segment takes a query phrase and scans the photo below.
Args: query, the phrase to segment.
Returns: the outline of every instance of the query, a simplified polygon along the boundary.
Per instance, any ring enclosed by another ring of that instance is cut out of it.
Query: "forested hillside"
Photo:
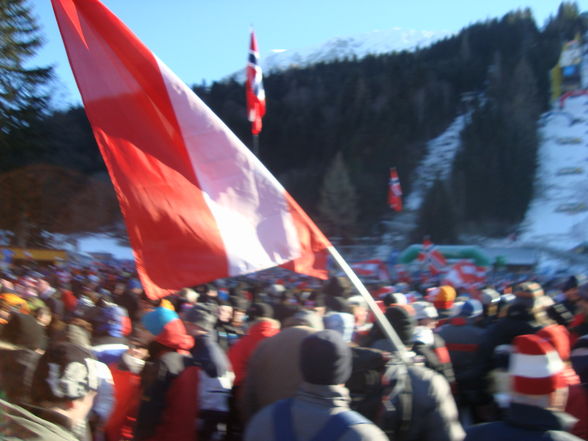
[[[260,158],[327,233],[349,239],[371,233],[382,218],[392,216],[386,200],[389,167],[397,167],[405,195],[409,192],[413,172],[425,152],[426,142],[440,133],[462,112],[473,112],[462,134],[462,145],[456,157],[451,178],[436,183],[422,206],[414,237],[430,234],[435,242],[457,241],[460,231],[502,234],[522,219],[532,195],[538,142],[536,124],[538,117],[549,105],[549,71],[557,61],[562,43],[586,28],[575,3],[564,3],[543,29],[539,29],[529,11],[516,11],[498,19],[471,25],[456,35],[417,52],[404,52],[314,65],[308,68],[287,70],[264,77],[268,108],[260,138]],[[111,187],[105,186],[104,167],[82,108],[36,114],[24,125],[6,130],[0,156],[0,178],[14,186],[24,180],[27,184],[16,199],[9,191],[0,191],[0,206],[11,215],[0,216],[0,228],[19,230],[25,218],[30,242],[40,241],[40,230],[67,232],[108,227],[119,219]],[[251,145],[243,85],[233,81],[194,87],[195,91],[247,145]],[[69,179],[60,189],[62,208],[59,222],[43,220],[43,210],[30,209],[50,191],[62,175]]]

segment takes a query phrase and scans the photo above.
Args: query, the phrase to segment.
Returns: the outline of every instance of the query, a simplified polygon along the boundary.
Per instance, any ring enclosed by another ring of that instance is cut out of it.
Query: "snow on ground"
[[[539,164],[535,187],[535,196],[528,210],[522,226],[521,242],[546,245],[554,249],[568,250],[582,242],[588,241],[588,96],[568,97],[563,108],[559,110],[559,105],[551,111],[543,115],[542,122],[543,126],[540,132],[542,140],[539,150]]]
[[[454,157],[460,144],[460,134],[466,123],[467,118],[466,115],[460,115],[454,121],[440,136],[428,142],[427,149],[427,153],[425,157],[414,172],[416,179],[412,187],[412,190],[405,200],[405,205],[406,209],[411,211],[418,210],[427,191],[431,186],[437,177],[443,180],[447,178],[451,169]]]
[[[77,251],[81,253],[105,253],[110,254],[115,258],[121,260],[133,260],[134,258],[131,248],[120,244],[118,239],[112,237],[104,234],[96,234],[92,235],[84,236],[77,239]]]

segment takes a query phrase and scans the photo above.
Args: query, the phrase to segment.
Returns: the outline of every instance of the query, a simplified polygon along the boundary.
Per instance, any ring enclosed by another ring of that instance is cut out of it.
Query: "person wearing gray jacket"
[[[294,397],[281,400],[265,407],[255,415],[246,428],[244,441],[301,441],[337,439],[341,441],[384,441],[388,439],[381,429],[358,413],[349,409],[350,398],[348,390],[343,386],[351,373],[352,359],[351,350],[335,330],[323,330],[310,335],[303,340],[300,347],[300,360],[299,365],[302,375],[303,381]]]

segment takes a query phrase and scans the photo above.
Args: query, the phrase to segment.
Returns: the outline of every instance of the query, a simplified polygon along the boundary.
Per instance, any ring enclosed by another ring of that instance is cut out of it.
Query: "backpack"
[[[372,424],[366,418],[356,412],[350,410],[346,410],[333,415],[329,417],[321,429],[312,437],[310,441],[337,441],[351,426],[359,424]],[[292,422],[291,410],[293,398],[277,401],[273,411],[274,433],[274,439],[282,441],[296,441],[294,429]]]
[[[409,364],[398,359],[394,359],[390,361],[382,378],[383,392],[382,401],[383,409],[380,426],[389,438],[398,441],[403,441],[408,434],[412,418],[413,408],[413,399],[412,395],[413,391],[411,380],[409,373]]]

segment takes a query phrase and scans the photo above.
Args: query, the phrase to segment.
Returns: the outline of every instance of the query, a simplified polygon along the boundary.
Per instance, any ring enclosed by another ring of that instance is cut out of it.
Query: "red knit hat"
[[[556,350],[544,339],[536,335],[522,335],[515,338],[513,344],[514,350],[511,356],[509,368],[509,373],[513,381],[513,392],[529,395],[547,395],[558,389],[568,387],[563,374],[564,365]]]

